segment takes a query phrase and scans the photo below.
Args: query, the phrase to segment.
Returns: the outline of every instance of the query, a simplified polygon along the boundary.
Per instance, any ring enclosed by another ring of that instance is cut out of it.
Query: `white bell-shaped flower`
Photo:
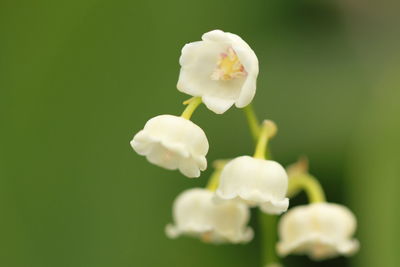
[[[254,52],[245,41],[237,35],[219,30],[214,30],[203,34],[202,41],[199,41],[187,44],[183,47],[181,56],[179,60],[181,67],[177,88],[180,91],[193,96],[199,96],[208,108],[218,114],[222,114],[234,104],[239,108],[244,107],[252,101],[256,91],[256,82],[259,69],[258,60]]]
[[[146,157],[148,161],[154,164],[170,170],[180,169],[181,173],[191,178],[200,176],[200,171],[206,170],[207,162],[205,157],[209,148],[208,140],[203,130],[198,126],[189,120],[177,116],[169,115],[160,115],[151,119],[145,124],[144,129],[140,131],[136,134],[131,142],[131,146],[137,153]]]
[[[350,255],[356,252],[359,246],[358,241],[352,238],[356,228],[356,219],[352,212],[346,207],[341,205],[330,203],[314,203],[308,205],[300,206],[290,209],[287,213],[283,215],[279,223],[279,230],[280,240],[277,246],[278,253],[282,256],[290,254],[307,254],[311,258],[315,260],[321,260],[334,257],[340,255]]]
[[[194,188],[182,192],[176,199],[173,206],[173,217],[176,225],[167,225],[166,230],[166,234],[171,238],[175,238],[181,235],[187,235],[201,238],[204,242],[221,243],[244,243],[250,241],[253,236],[253,232],[251,228],[247,226],[250,217],[250,213],[247,206],[242,203],[234,201],[226,201],[219,203],[214,202],[214,192],[201,188]]]
[[[288,178],[285,169],[278,163],[274,161],[255,158],[248,156],[242,156],[234,159],[226,164],[221,174],[219,187],[216,192],[217,197],[221,199],[238,199],[246,203],[251,206],[259,206],[262,211],[272,214],[279,214],[287,210],[289,202],[288,198],[285,197],[288,185]]]

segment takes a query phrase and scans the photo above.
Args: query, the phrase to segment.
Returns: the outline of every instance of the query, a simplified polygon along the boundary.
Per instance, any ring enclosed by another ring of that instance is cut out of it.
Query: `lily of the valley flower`
[[[181,69],[177,86],[179,91],[186,93],[193,96],[199,96],[208,108],[218,114],[222,114],[234,104],[239,108],[244,107],[250,103],[255,95],[256,87],[256,81],[258,74],[258,60],[254,52],[245,41],[237,35],[219,30],[214,30],[204,34],[201,41],[186,44],[183,48],[180,60]]]
[[[209,148],[208,140],[203,130],[198,126],[189,120],[177,116],[169,115],[161,115],[153,118],[148,121],[143,129],[136,134],[130,144],[136,152],[141,155],[146,156],[149,162],[167,169],[172,170],[179,169],[181,173],[191,178],[200,176],[200,171],[206,170],[207,162],[205,157]]]
[[[193,188],[185,191],[178,196],[175,201],[173,207],[173,217],[176,225],[167,225],[166,230],[167,235],[171,238],[175,238],[181,235],[187,235],[197,237],[206,242],[219,243],[242,243],[250,241],[253,236],[253,232],[251,228],[247,226],[250,215],[248,208],[245,204],[233,201],[226,201],[219,203],[213,202],[214,194],[211,190],[199,188]]]
[[[284,168],[278,163],[274,161],[255,158],[248,156],[242,156],[234,159],[226,164],[221,174],[219,187],[216,192],[218,198],[227,200],[232,199],[237,199],[242,201],[251,206],[259,206],[263,212],[273,214],[279,214],[287,210],[290,201],[285,197],[288,185],[288,178]]]
[[[277,246],[278,251],[281,256],[285,256],[289,254],[307,254],[311,258],[315,260],[321,260],[341,255],[350,255],[356,252],[359,246],[358,241],[352,238],[356,228],[356,219],[352,212],[344,206],[331,203],[315,203],[307,205],[301,206],[290,209],[287,213],[283,215],[280,221],[279,226],[280,241]]]

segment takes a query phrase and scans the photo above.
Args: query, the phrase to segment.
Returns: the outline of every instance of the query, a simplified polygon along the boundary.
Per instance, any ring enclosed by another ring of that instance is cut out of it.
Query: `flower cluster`
[[[358,242],[352,238],[356,228],[356,219],[349,209],[343,206],[326,202],[322,188],[316,179],[309,174],[307,166],[301,161],[287,169],[277,162],[268,158],[268,142],[277,134],[277,127],[274,122],[267,120],[259,123],[250,104],[255,95],[258,72],[258,60],[254,52],[246,42],[237,35],[219,30],[214,30],[204,34],[201,41],[185,44],[179,62],[181,66],[177,89],[193,97],[183,103],[186,107],[180,116],[170,115],[160,115],[150,119],[131,141],[132,148],[139,154],[146,157],[149,162],[169,170],[178,170],[184,175],[190,178],[200,177],[202,171],[206,170],[209,145],[206,135],[202,129],[191,121],[192,114],[201,103],[215,113],[222,114],[232,106],[244,108],[256,144],[254,156],[244,155],[214,164],[215,169],[206,188],[195,188],[184,191],[176,199],[173,205],[173,224],[167,225],[166,232],[170,238],[186,235],[199,238],[208,243],[247,243],[253,238],[253,229],[248,226],[250,218],[250,208],[257,207],[262,214],[279,215],[287,211],[290,198],[303,190],[308,194],[310,204],[293,208],[283,215],[278,226],[280,239],[276,246],[276,252],[283,257],[289,254],[306,254],[316,260],[325,259],[340,255],[350,255],[358,250]],[[271,266],[280,264],[277,262],[267,262]]]

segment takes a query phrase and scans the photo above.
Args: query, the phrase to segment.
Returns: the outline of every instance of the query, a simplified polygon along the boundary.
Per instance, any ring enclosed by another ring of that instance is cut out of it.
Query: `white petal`
[[[233,243],[242,243],[250,241],[253,237],[253,233],[252,229],[246,226],[249,220],[250,213],[246,205],[238,202],[230,201],[226,201],[216,204],[213,200],[214,192],[201,188],[193,188],[185,191],[178,196],[174,202],[173,213],[175,224],[174,226],[167,226],[167,234],[172,237],[182,234],[199,237],[207,242],[222,243],[228,242]]]
[[[256,83],[259,71],[259,65],[258,60],[253,50],[249,47],[247,43],[238,36],[231,33],[231,38],[235,40],[232,46],[236,53],[240,61],[243,65],[247,73],[246,81],[243,84],[239,95],[236,101],[236,106],[240,108],[244,107],[251,103],[251,102],[254,97],[256,90]]]
[[[197,164],[199,169],[202,171],[204,171],[207,167],[207,161],[205,157],[203,156],[194,156],[193,159]]]
[[[256,82],[258,74],[258,60],[254,52],[246,42],[237,35],[219,30],[214,30],[204,34],[201,41],[191,43],[184,46],[180,60],[181,68],[177,86],[179,91],[189,94],[189,95],[202,97],[207,107],[218,114],[221,114],[231,107],[233,102],[238,107],[243,107],[249,104],[252,100],[256,91]],[[225,81],[215,80],[211,78],[218,65],[218,62],[222,54],[226,53],[229,48],[232,48],[238,57],[240,62],[244,67],[247,76],[238,77]]]
[[[178,168],[179,162],[181,160],[180,156],[162,146],[163,145],[157,144],[152,144],[152,146],[149,152],[146,156],[146,157],[150,163],[157,165],[170,170],[173,170]]]
[[[260,205],[260,209],[264,212],[270,214],[274,214],[278,215],[284,212],[288,209],[289,204],[289,200],[288,198],[284,198],[286,199],[276,201],[266,202]]]
[[[165,229],[165,232],[168,237],[172,239],[174,239],[180,236],[181,233],[178,228],[171,224],[168,224]]]
[[[179,165],[179,169],[181,173],[190,178],[196,178],[200,176],[200,170],[198,166],[194,160],[190,158],[189,159],[185,159],[180,161]]]
[[[240,94],[235,103],[236,107],[241,108],[242,108],[250,104],[255,95],[256,91],[256,81],[257,77],[251,76],[249,75],[246,80],[243,84],[241,89]]]
[[[203,34],[202,36],[202,40],[206,41],[223,42],[230,42],[230,40],[227,34],[221,30],[220,30],[216,29],[218,30],[213,30]]]
[[[149,153],[151,148],[151,143],[150,139],[144,131],[139,131],[141,132],[138,132],[130,143],[133,149],[140,155],[145,155]]]
[[[220,54],[226,49],[226,45],[212,42],[196,42],[194,43],[186,44],[182,50],[182,54],[180,58],[181,68],[177,85],[178,90],[185,93],[195,96],[202,96],[206,92],[211,90],[210,87],[218,86],[218,82],[211,80],[211,76],[216,66]]]
[[[141,155],[146,156],[149,162],[164,168],[171,170],[180,169],[182,173],[190,177],[198,177],[200,174],[200,170],[205,170],[207,165],[205,157],[209,148],[207,137],[202,129],[189,120],[180,117],[169,115],[160,115],[149,120],[146,124],[143,130],[136,134],[130,144],[136,152]]]
[[[196,42],[189,43],[185,45],[182,49],[180,59],[179,57],[179,61],[180,65],[185,65],[187,66],[196,62],[198,55],[201,51],[203,44],[204,43],[200,41],[196,41]]]
[[[202,99],[204,103],[209,109],[218,114],[221,114],[228,110],[234,103],[234,101],[232,100],[215,97],[206,95],[202,97]]]
[[[263,211],[268,213],[277,214],[286,211],[289,199],[285,198],[288,184],[287,179],[287,175],[283,167],[279,163],[272,161],[257,159],[247,156],[243,156],[231,160],[224,168],[221,174],[219,186],[216,193],[219,198],[226,199],[239,199],[247,204],[251,206],[260,206]]]
[[[352,239],[354,240],[348,240],[338,245],[337,249],[340,254],[349,256],[354,254],[355,253],[359,250],[359,244],[358,240]]]
[[[278,253],[282,256],[289,254],[306,254],[311,258],[317,260],[321,260],[341,255],[350,255],[354,253],[358,250],[358,241],[350,238],[355,232],[356,221],[354,216],[346,207],[331,203],[315,203],[311,204],[295,207],[282,216],[279,225],[279,232],[280,240],[277,245]]]

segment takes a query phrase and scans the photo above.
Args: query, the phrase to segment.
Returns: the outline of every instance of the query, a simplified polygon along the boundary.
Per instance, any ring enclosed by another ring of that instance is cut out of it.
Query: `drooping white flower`
[[[250,216],[248,208],[245,204],[234,201],[226,201],[219,203],[214,202],[214,192],[201,188],[193,188],[185,191],[178,196],[175,201],[173,207],[173,217],[176,225],[167,225],[166,230],[166,234],[171,238],[175,238],[181,235],[187,235],[201,238],[204,242],[221,243],[244,243],[251,240],[253,236],[253,232],[251,228],[247,226]]]
[[[218,114],[222,114],[234,104],[239,108],[247,106],[252,100],[255,94],[256,88],[256,82],[259,69],[258,64],[258,60],[254,52],[245,41],[237,35],[219,30],[214,30],[203,34],[202,40],[187,44],[183,47],[180,61],[181,69],[177,86],[179,91],[189,94],[189,95],[202,97],[203,101],[208,108]]]
[[[272,214],[279,214],[287,210],[289,202],[288,198],[285,197],[288,185],[288,178],[285,169],[278,163],[274,161],[255,158],[248,156],[242,156],[234,159],[226,164],[221,174],[219,187],[216,192],[217,197],[221,199],[237,199],[243,201],[251,206],[259,206],[262,211]]]
[[[287,213],[283,215],[279,223],[279,230],[280,240],[277,246],[278,253],[282,256],[290,254],[307,254],[311,258],[315,260],[321,260],[341,255],[350,255],[356,252],[359,246],[358,241],[352,238],[356,228],[356,219],[352,212],[346,207],[341,205],[330,203],[315,203],[307,205],[300,206],[290,209]]]
[[[198,126],[189,120],[177,116],[169,115],[160,115],[149,120],[145,125],[144,129],[140,131],[136,134],[131,142],[131,146],[137,153],[146,157],[148,161],[154,164],[170,170],[179,169],[181,173],[191,178],[200,176],[200,171],[206,170],[207,162],[205,157],[209,148],[208,140],[203,130]]]

